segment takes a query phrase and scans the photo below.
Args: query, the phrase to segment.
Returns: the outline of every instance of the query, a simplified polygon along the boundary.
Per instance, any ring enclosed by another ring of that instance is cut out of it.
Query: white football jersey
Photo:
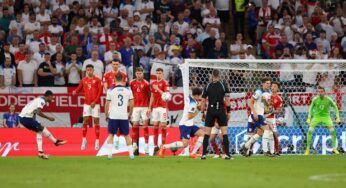
[[[184,109],[182,118],[179,123],[179,125],[192,126],[195,124],[194,119],[197,117],[190,119],[188,119],[188,114],[193,113],[195,113],[197,110],[198,102],[195,100],[190,96],[185,100],[185,102]]]
[[[109,89],[107,92],[106,101],[107,99],[110,103],[109,108],[109,117],[110,119],[123,120],[127,120],[128,118],[128,105],[130,100],[133,100],[133,95],[131,90],[123,86],[117,86]]]
[[[45,105],[46,103],[44,97],[37,97],[37,98],[28,103],[22,110],[19,116],[22,117],[24,117],[33,118],[33,117],[39,107],[40,108],[42,109]]]
[[[269,88],[267,91],[263,91],[263,89],[257,89],[255,93],[252,96],[255,101],[254,104],[254,109],[258,115],[262,115],[263,117],[264,113],[265,106],[264,103],[262,101],[262,96],[264,92],[266,92],[270,93],[270,92]]]

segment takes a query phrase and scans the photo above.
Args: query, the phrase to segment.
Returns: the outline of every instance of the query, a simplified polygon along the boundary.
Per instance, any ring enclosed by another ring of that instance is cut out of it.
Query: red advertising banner
[[[82,139],[82,129],[76,128],[50,128],[49,131],[58,139],[63,139],[69,142],[65,145],[56,147],[50,140],[43,138],[43,150],[48,154],[54,156],[103,156],[108,154],[107,147],[107,128],[101,128],[100,133],[100,148],[98,151],[94,149],[95,136],[93,128],[89,128],[87,138],[87,145],[86,150],[80,150]],[[4,157],[9,156],[37,156],[36,133],[23,128],[15,128],[11,129],[0,129],[0,156]],[[179,128],[167,128],[167,143],[170,143],[179,140]],[[124,137],[119,138],[120,143],[118,149],[113,148],[113,155],[128,155],[127,148]],[[142,129],[141,130],[139,144],[139,150],[140,154],[144,154],[144,141]],[[151,155],[153,152],[153,132],[150,128],[149,149]],[[167,150],[167,155],[172,155],[173,153]]]

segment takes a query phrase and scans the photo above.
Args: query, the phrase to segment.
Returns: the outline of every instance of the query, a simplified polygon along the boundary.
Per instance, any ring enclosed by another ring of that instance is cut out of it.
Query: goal
[[[211,73],[214,68],[220,70],[221,76],[221,80],[230,87],[231,95],[231,117],[228,123],[229,129],[230,148],[233,153],[238,153],[241,146],[247,139],[246,127],[249,112],[248,109],[247,100],[251,98],[252,94],[261,84],[261,78],[266,77],[281,84],[280,94],[285,103],[281,113],[277,117],[278,131],[282,153],[287,154],[302,154],[305,149],[305,140],[308,126],[305,122],[307,118],[309,106],[313,97],[317,95],[317,86],[323,86],[328,94],[336,103],[340,111],[341,124],[334,124],[337,135],[337,142],[339,150],[346,150],[346,60],[243,60],[221,59],[216,60],[206,59],[186,59],[184,63],[180,65],[183,77],[183,88],[185,97],[190,94],[191,88],[196,87],[203,88],[211,79]],[[331,152],[331,138],[328,130],[321,126],[315,129],[312,140],[312,152],[319,154],[327,154]],[[260,142],[254,146],[254,152],[260,153],[261,149]],[[331,108],[332,118],[336,118],[334,112]]]

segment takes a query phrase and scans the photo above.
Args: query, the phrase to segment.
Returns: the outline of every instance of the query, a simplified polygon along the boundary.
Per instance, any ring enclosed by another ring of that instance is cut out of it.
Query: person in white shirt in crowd
[[[40,7],[39,5],[38,10],[39,10],[36,16],[36,20],[39,22],[40,22],[41,25],[45,24],[49,24],[51,20],[49,12],[47,11],[46,10],[45,4],[40,4]]]
[[[30,7],[28,3],[24,3],[23,7],[22,18],[23,23],[27,23],[29,22],[30,12]]]
[[[68,77],[68,86],[78,86],[81,79],[82,73],[82,71],[83,63],[77,60],[77,54],[74,52],[72,52],[70,56],[70,60],[66,65],[66,74]]]
[[[150,62],[151,64],[150,80],[150,84],[151,83],[157,79],[156,76],[156,69],[158,68],[162,68],[163,70],[163,76],[164,80],[170,80],[172,71],[172,67],[168,61],[167,61],[166,57],[166,53],[163,51],[162,51],[157,54],[157,56]]]
[[[136,9],[134,5],[132,5],[132,0],[125,0],[125,2],[120,4],[120,11],[122,11],[126,9],[129,13],[129,17],[133,17],[133,13],[137,10]]]
[[[51,10],[56,11],[57,9],[61,9],[61,11],[62,11],[64,15],[68,15],[70,11],[70,10],[69,6],[65,3],[65,0],[56,0],[56,2],[53,6],[53,9]]]
[[[155,36],[151,34],[149,36],[149,41],[145,46],[144,50],[145,54],[148,54],[150,56],[154,55],[154,49],[156,48],[160,49],[161,52],[161,45],[157,44],[155,40]]]
[[[3,87],[15,87],[16,83],[16,69],[14,65],[11,65],[11,58],[6,56],[4,64],[1,66],[0,67],[0,88]]]
[[[141,15],[141,20],[143,20],[144,21],[148,15],[151,16],[154,11],[154,2],[151,0],[143,0],[139,1],[136,1],[135,7],[136,5],[136,10],[138,10]]]
[[[37,87],[37,70],[38,66],[36,62],[31,59],[31,55],[28,51],[25,56],[25,60],[24,61],[20,61],[17,68],[18,74],[19,87]]]
[[[114,58],[114,54],[118,54],[120,57],[120,58],[118,58],[116,59],[120,59],[121,62],[121,59],[121,55],[119,51],[116,50],[116,46],[114,42],[110,42],[110,47],[109,51],[105,52],[104,57],[105,63],[108,65]]]
[[[317,47],[316,56],[317,59],[328,59],[328,54],[329,54],[326,50],[324,45],[322,41],[321,41],[317,43]]]
[[[133,25],[137,28],[138,28],[140,32],[141,30],[141,28],[144,22],[142,21],[140,16],[141,16],[139,12],[137,10],[134,14],[133,21]]]
[[[40,43],[39,46],[39,51],[34,53],[32,58],[35,62],[36,60],[37,65],[38,65],[46,60],[44,58],[46,51],[46,45],[44,43]]]
[[[215,8],[214,8],[210,9],[210,11],[209,16],[205,17],[203,20],[203,25],[206,25],[207,23],[211,24],[212,27],[217,28],[219,29],[220,27],[220,23],[221,25],[220,19],[217,15],[217,12]]]
[[[50,42],[47,46],[47,48],[50,54],[54,54],[56,53],[56,49],[57,45],[61,45],[62,44],[58,43],[58,37],[56,35],[52,35],[50,39],[51,39]]]
[[[17,28],[17,34],[22,38],[24,38],[23,32],[24,30],[24,23],[26,22],[23,22],[22,15],[22,14],[23,13],[20,12],[16,13],[16,19],[11,21],[9,27],[10,30],[14,29],[12,28]]]
[[[89,30],[91,34],[99,34],[103,32],[103,28],[101,24],[98,19],[98,17],[92,17],[90,22],[89,25]]]
[[[189,24],[188,23],[184,21],[184,12],[179,12],[178,15],[177,21],[173,23],[173,25],[177,25],[178,27],[178,33],[182,35],[184,35],[187,30],[188,30],[189,26]]]
[[[84,61],[82,70],[83,72],[83,77],[85,77],[86,66],[89,64],[93,65],[94,67],[94,72],[95,76],[101,79],[103,78],[104,69],[104,65],[102,61],[100,60],[99,59],[99,55],[98,51],[95,51],[95,50],[91,52],[91,58],[88,59]]]
[[[158,28],[157,24],[152,21],[152,16],[148,15],[149,16],[146,16],[144,24],[149,28],[149,34],[151,35],[155,34],[158,30]]]
[[[126,9],[120,11],[120,16],[118,18],[120,21],[120,27],[123,28],[128,27],[127,19],[131,16],[129,16],[129,11]]]
[[[109,25],[112,21],[116,19],[118,16],[119,11],[117,7],[114,3],[114,0],[107,0],[107,5],[103,6],[103,12],[105,19],[105,25]]]
[[[61,53],[57,53],[56,55],[56,59],[54,63],[55,63],[56,68],[56,72],[54,80],[54,85],[57,86],[64,86],[66,85],[65,78],[66,73],[65,62],[63,62],[63,54]]]
[[[318,45],[320,43],[324,44],[323,45],[324,53],[329,53],[331,49],[330,47],[330,43],[329,40],[326,39],[326,31],[322,30],[321,30],[319,36],[319,38],[317,38],[313,41]]]
[[[52,17],[51,22],[51,23],[48,27],[49,32],[54,35],[61,36],[62,36],[63,32],[63,27],[60,25],[58,25],[58,18],[56,17]]]
[[[315,29],[317,33],[319,33],[323,31],[325,31],[325,38],[330,41],[332,35],[335,31],[334,32],[333,26],[330,25],[328,20],[328,16],[327,13],[325,13],[320,16],[321,22],[315,26]]]
[[[247,45],[246,52],[245,56],[246,54],[246,59],[256,59],[256,57],[252,54],[254,53],[253,48],[253,46],[251,45]]]
[[[340,37],[344,36],[343,26],[345,26],[346,24],[346,19],[343,15],[343,11],[341,7],[337,7],[336,10],[336,15],[330,18],[329,22],[331,26],[333,26],[334,31],[337,33],[338,37]]]
[[[19,42],[21,41],[19,37],[18,36],[14,36],[16,37],[13,37],[10,45],[10,53],[15,54],[19,51]]]
[[[247,48],[247,44],[244,44],[244,39],[242,34],[240,33],[239,32],[236,36],[236,39],[233,44],[230,45],[230,50],[231,58],[234,59],[239,59],[238,55],[241,50],[245,50]]]
[[[24,25],[24,33],[26,37],[26,41],[31,41],[29,40],[34,38],[34,33],[39,31],[41,29],[41,25],[40,22],[36,21],[36,17],[35,13],[30,13],[29,20],[29,22],[25,22]]]

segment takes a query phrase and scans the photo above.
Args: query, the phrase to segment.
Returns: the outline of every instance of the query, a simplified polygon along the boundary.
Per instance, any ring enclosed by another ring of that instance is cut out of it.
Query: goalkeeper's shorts
[[[331,117],[313,117],[311,122],[311,126],[316,127],[320,124],[322,124],[324,126],[328,127],[333,126],[333,123]]]

